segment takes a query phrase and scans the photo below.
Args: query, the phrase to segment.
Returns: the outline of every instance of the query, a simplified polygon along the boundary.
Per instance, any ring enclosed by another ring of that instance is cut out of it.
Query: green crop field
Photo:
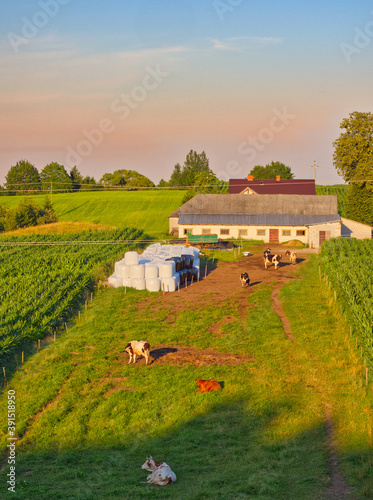
[[[186,191],[181,190],[158,190],[154,191],[113,191],[81,192],[65,194],[53,194],[53,206],[59,221],[83,221],[117,227],[135,227],[152,236],[156,235],[165,237],[168,233],[168,216],[180,206]],[[24,197],[0,197],[0,204],[6,204],[13,207],[19,204]],[[38,204],[43,205],[46,196],[39,195],[28,197],[35,200]]]
[[[333,290],[340,303],[348,313],[352,327],[359,337],[359,344],[361,348],[361,353],[370,369],[373,370],[373,274],[372,270],[373,252],[373,240],[340,239],[330,239],[323,243],[320,256],[321,270]]]
[[[98,268],[112,259],[122,257],[125,251],[138,247],[138,243],[126,243],[129,241],[143,239],[144,233],[134,229],[119,229],[104,231],[87,231],[76,234],[56,235],[0,236],[0,325],[0,360],[4,361],[15,349],[29,342],[35,342],[52,332],[80,308],[84,292],[94,286],[94,275]]]

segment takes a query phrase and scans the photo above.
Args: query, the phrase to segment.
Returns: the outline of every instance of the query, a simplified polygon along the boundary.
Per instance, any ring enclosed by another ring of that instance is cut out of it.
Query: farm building
[[[169,215],[169,233],[182,238],[189,234],[196,235],[215,234],[222,239],[231,238],[259,240],[270,243],[282,243],[290,240],[297,239],[313,248],[318,248],[325,239],[341,236],[341,218],[338,212],[338,206],[337,195],[283,195],[264,194],[260,196],[248,196],[244,194],[198,194]]]
[[[283,179],[279,176],[274,179],[255,179],[252,175],[248,175],[246,179],[229,179],[229,194],[287,194],[310,195],[316,195],[315,186],[315,180],[311,179]]]
[[[342,217],[342,221],[341,234],[344,237],[360,239],[373,239],[373,227],[362,223],[358,222]]]

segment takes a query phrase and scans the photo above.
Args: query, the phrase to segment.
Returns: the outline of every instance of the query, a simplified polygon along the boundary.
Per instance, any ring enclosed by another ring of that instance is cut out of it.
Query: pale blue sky
[[[176,163],[182,163],[190,149],[205,150],[212,169],[221,178],[244,177],[254,165],[279,160],[290,166],[298,179],[313,177],[313,160],[318,163],[318,183],[343,182],[336,174],[332,161],[333,143],[340,133],[339,124],[351,111],[372,111],[373,6],[371,2],[270,0],[167,0],[107,1],[59,0],[3,0],[0,5],[1,115],[0,184],[12,164],[24,157],[40,170],[50,161],[59,161],[69,171],[75,163],[84,175],[92,175],[98,180],[105,173],[120,168],[133,168],[157,182],[163,177],[168,180]]]

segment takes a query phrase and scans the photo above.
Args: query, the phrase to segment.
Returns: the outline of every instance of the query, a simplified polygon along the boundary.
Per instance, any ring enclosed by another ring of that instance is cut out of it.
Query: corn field
[[[332,287],[336,293],[337,299],[342,306],[353,328],[359,339],[359,343],[363,349],[365,357],[369,365],[373,368],[373,244],[373,240],[363,240],[338,238],[329,240],[323,243],[319,258],[322,273],[327,276]]]
[[[64,324],[81,306],[84,296],[93,285],[95,270],[109,261],[114,260],[125,251],[136,248],[144,236],[142,232],[133,228],[107,231],[85,231],[78,234],[60,235],[37,235],[18,237],[0,237],[0,359],[4,359],[17,348],[28,342],[35,342]]]

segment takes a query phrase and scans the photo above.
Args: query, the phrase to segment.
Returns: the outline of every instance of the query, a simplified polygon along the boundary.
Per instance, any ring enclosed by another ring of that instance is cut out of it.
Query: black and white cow
[[[241,280],[242,287],[246,287],[249,286],[250,280],[249,276],[247,272],[243,273],[241,273],[240,278],[240,282]]]
[[[275,268],[276,270],[282,257],[281,255],[277,254],[274,255],[270,254],[266,254],[264,257],[265,270],[266,268],[267,270],[267,265],[275,264]]]

